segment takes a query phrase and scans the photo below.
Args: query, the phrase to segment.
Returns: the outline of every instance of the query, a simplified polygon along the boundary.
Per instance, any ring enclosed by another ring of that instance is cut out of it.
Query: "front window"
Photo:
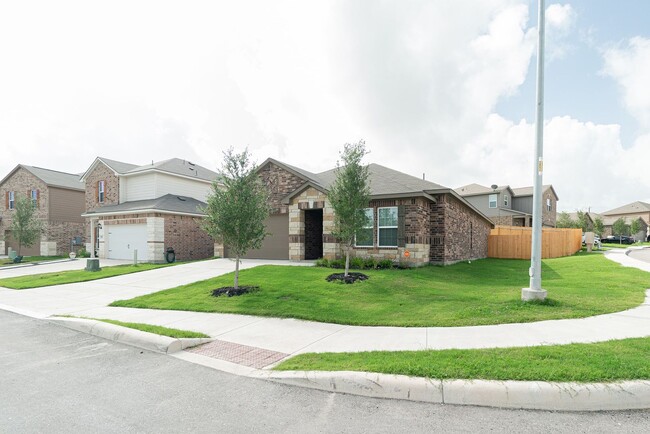
[[[509,196],[506,194],[504,194],[504,206],[509,206]]]
[[[489,208],[497,208],[497,194],[490,194],[489,197]]]
[[[373,208],[365,208],[364,211],[366,218],[366,222],[364,226],[356,235],[355,245],[361,247],[373,247],[374,221],[374,212]]]
[[[105,198],[105,182],[103,181],[99,181],[98,184],[98,199],[99,203],[103,203]]]
[[[31,199],[33,207],[37,207],[38,201],[38,190],[34,189],[32,189],[31,192]]]
[[[546,202],[547,211],[551,211],[552,209],[551,200],[552,199],[548,198],[547,197]]]
[[[386,207],[384,208],[378,208],[378,246],[383,247],[397,247],[398,242],[397,238],[398,228],[398,207]]]
[[[8,208],[10,209],[14,209],[15,207],[15,193],[14,191],[10,191],[9,193],[8,200]]]

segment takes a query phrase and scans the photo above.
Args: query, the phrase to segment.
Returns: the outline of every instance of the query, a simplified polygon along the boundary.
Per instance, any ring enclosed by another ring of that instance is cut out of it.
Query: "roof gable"
[[[604,216],[622,214],[639,213],[650,212],[650,204],[640,201],[636,201],[608,211],[600,213]]]
[[[22,164],[18,164],[13,170],[0,181],[0,185],[4,184],[15,172],[21,168],[27,171],[50,187],[58,187],[68,189],[84,191],[85,187],[78,174],[73,174],[34,166],[30,166]]]

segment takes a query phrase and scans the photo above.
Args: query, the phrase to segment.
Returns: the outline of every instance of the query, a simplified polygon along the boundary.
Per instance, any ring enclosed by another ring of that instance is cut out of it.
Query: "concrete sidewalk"
[[[505,347],[597,342],[615,339],[650,336],[650,289],[643,305],[626,311],[579,319],[552,320],[531,323],[462,327],[374,327],[350,326],[289,319],[268,318],[243,315],[106,307],[114,300],[130,298],[224,274],[233,270],[234,264],[225,258],[206,262],[192,263],[89,282],[19,291],[0,289],[0,308],[42,318],[63,314],[144,323],[201,332],[222,341],[293,355],[306,352],[340,352],[382,350],[406,350]],[[622,251],[614,251],[606,254],[609,259],[650,272],[650,264],[630,257]],[[248,268],[263,264],[291,264],[285,261],[245,260],[241,268]]]
[[[260,369],[292,355],[307,352],[346,352],[351,351],[505,347],[594,342],[616,339],[650,336],[650,289],[642,306],[622,312],[580,319],[546,321],[531,323],[467,327],[363,327],[239,315],[106,307],[113,300],[126,299],[232,272],[235,265],[226,258],[169,267],[89,282],[19,291],[0,288],[0,308],[38,318],[61,314],[144,323],[203,332],[215,340],[203,346],[174,353],[176,357],[236,374],[325,390],[373,396],[433,402],[558,410],[592,410],[650,407],[650,382],[634,382],[584,385],[568,383],[472,381],[459,380],[443,381],[367,373],[341,372],[334,373],[302,372],[284,373]],[[171,353],[173,347],[184,347],[179,341],[93,321],[59,318],[58,322],[72,328],[156,351]],[[624,265],[650,271],[650,263],[631,257],[622,249],[605,253],[608,258]],[[240,268],[250,268],[262,264],[306,265],[279,261],[245,260]]]
[[[0,267],[0,279],[27,275],[74,270],[80,270],[86,267],[86,258],[69,259],[65,258],[63,259],[48,261],[44,261],[36,263],[30,263],[28,262]],[[132,261],[123,260],[101,259],[102,266],[110,266],[131,264]]]

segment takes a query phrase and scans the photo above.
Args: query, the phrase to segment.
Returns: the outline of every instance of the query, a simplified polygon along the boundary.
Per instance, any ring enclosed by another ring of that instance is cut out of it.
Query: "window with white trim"
[[[498,196],[497,194],[490,194],[489,197],[489,208],[497,208],[497,204]]]
[[[552,209],[551,199],[547,197],[546,202],[547,211],[551,211]]]
[[[98,201],[99,203],[103,203],[105,199],[105,181],[101,180],[103,181],[98,181]]]
[[[504,194],[504,206],[509,206],[509,196],[506,194]]]
[[[8,202],[8,208],[10,209],[14,209],[15,207],[15,192],[13,191],[9,191]]]
[[[32,189],[30,193],[32,203],[33,207],[37,207],[38,203],[38,190],[34,189]]]
[[[364,211],[366,218],[366,222],[362,229],[356,234],[355,241],[355,245],[358,247],[373,247],[374,237],[374,208],[365,208]]]
[[[398,241],[398,207],[384,207],[382,208],[378,208],[378,247],[397,247]]]

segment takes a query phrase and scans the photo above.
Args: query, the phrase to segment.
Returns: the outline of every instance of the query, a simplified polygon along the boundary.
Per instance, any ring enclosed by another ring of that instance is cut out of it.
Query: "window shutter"
[[[405,205],[400,205],[396,208],[398,208],[398,226],[397,235],[398,247],[405,247],[406,242],[405,237]]]
[[[40,207],[40,191],[38,188],[36,191],[36,204],[37,208]]]
[[[6,204],[5,202],[6,209],[9,209],[9,194],[10,194],[7,190],[6,195]]]
[[[99,202],[99,182],[98,180],[95,186],[95,193],[96,201]]]

